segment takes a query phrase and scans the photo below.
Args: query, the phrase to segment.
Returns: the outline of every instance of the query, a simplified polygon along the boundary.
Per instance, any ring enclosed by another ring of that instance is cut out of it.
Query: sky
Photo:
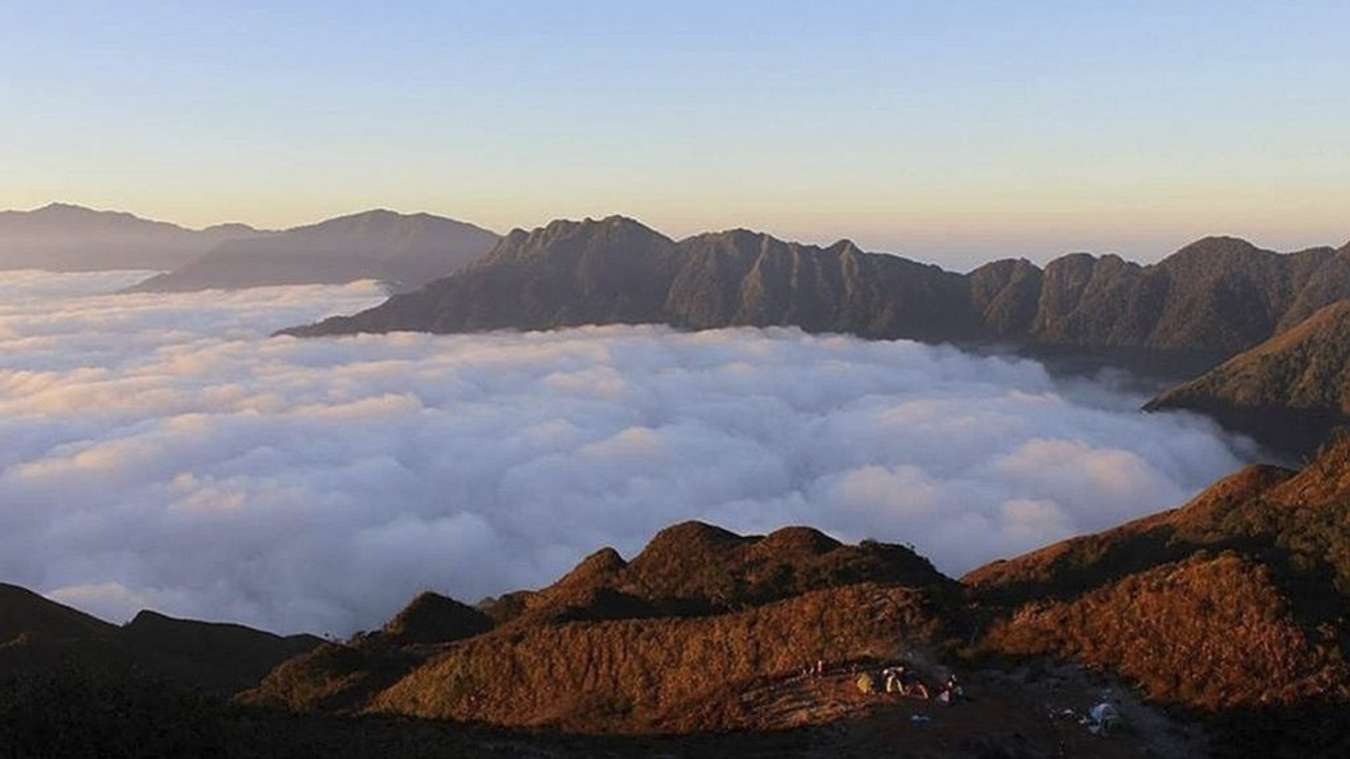
[[[1279,250],[1350,240],[1350,97],[1349,5],[1343,2],[706,2],[654,3],[610,2],[258,3],[0,2],[0,208],[33,208],[57,199],[199,226],[230,220],[281,228],[376,206],[444,214],[503,231],[556,219],[626,213],[676,237],[710,229],[750,227],[813,243],[851,238],[864,246],[965,269],[991,257],[1022,255],[1040,261],[1071,250],[1115,252],[1150,261],[1203,234],[1236,234]]]
[[[866,538],[909,544],[953,577],[986,562],[1177,505],[1257,453],[1207,420],[1182,413],[1139,414],[1145,397],[1124,389],[1118,375],[1056,380],[1036,361],[963,353],[951,347],[749,328],[683,333],[656,326],[604,326],[546,332],[463,335],[394,334],[320,339],[268,338],[272,330],[379,303],[385,295],[375,282],[181,293],[112,294],[148,272],[57,273],[23,271],[0,274],[0,577],[120,624],[145,607],[176,616],[238,622],[276,631],[346,634],[378,626],[419,591],[430,589],[469,602],[505,591],[546,586],[603,545],[632,558],[659,529],[693,518],[749,534],[805,523],[851,543]]]

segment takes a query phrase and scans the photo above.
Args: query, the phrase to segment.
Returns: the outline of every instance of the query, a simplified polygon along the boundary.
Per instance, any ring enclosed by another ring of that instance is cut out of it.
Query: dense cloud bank
[[[867,537],[912,543],[948,573],[1175,504],[1241,463],[1211,424],[1189,416],[1138,414],[1137,401],[1101,385],[1059,385],[1036,362],[969,356],[948,348],[746,328],[686,334],[653,327],[588,328],[549,333],[440,337],[410,334],[315,340],[265,337],[275,328],[363,307],[382,298],[373,283],[165,295],[89,295],[133,282],[131,275],[43,275],[4,273],[0,279],[0,576],[120,622],[143,605],[180,615],[236,620],[282,631],[348,632],[375,625],[419,589],[432,588],[465,599],[547,583],[595,547],[610,544],[629,556],[659,527],[694,517],[746,532],[805,522],[851,540]]]

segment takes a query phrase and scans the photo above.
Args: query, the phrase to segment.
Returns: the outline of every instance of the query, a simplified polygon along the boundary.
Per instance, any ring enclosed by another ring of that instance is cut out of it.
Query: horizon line
[[[504,233],[485,225],[429,210],[402,211],[383,205],[325,216],[319,219],[279,228],[257,226],[237,219],[217,222],[201,226],[193,226],[120,208],[101,207],[62,200],[53,200],[28,209],[15,208],[0,209],[0,214],[16,213],[21,214],[36,213],[53,207],[77,209],[94,213],[129,216],[145,222],[166,224],[191,232],[200,232],[225,226],[240,225],[257,232],[278,234],[314,226],[335,220],[382,212],[391,213],[401,217],[428,216],[470,225],[504,238],[516,232],[531,233],[558,222],[582,223],[607,221],[616,217],[630,221],[677,243],[704,235],[743,232],[768,236],[785,243],[827,248],[842,244],[849,244],[868,254],[888,255],[923,262],[919,257],[895,251],[867,249],[848,236],[840,237],[827,242],[823,238],[813,242],[745,226],[708,229],[679,237],[671,235],[633,215],[617,212],[598,217],[588,215],[580,218],[558,216],[536,226],[513,226]],[[1161,254],[1160,261],[1197,243],[1213,239],[1230,239],[1245,243],[1259,250],[1284,255],[1291,255],[1316,249],[1350,250],[1350,238],[1341,246],[1331,243],[1286,250],[1263,246],[1246,235],[1226,233],[1204,234]],[[1089,255],[1095,258],[1116,257],[1128,262],[1143,266],[1151,265],[1109,249],[1092,250],[1063,247],[1042,253],[1052,256],[1051,260],[1076,255]],[[1027,261],[1040,268],[1028,255],[1009,255],[990,258],[968,269],[965,273],[999,261]],[[962,271],[928,260],[930,265],[954,272]]]

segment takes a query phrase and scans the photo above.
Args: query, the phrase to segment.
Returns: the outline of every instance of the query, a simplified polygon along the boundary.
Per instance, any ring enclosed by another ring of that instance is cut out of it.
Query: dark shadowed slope
[[[1268,338],[1298,312],[1350,291],[1344,253],[1326,248],[1285,255],[1263,250],[1235,238],[1205,238],[1150,266],[1139,266],[1116,257],[1075,254],[1058,259],[1042,270],[1025,261],[997,261],[963,276],[894,256],[864,253],[846,240],[824,248],[781,241],[763,234],[740,230],[700,235],[676,242],[632,220],[612,216],[601,221],[557,222],[530,232],[515,230],[477,265],[363,313],[289,330],[290,335],[316,335],[410,330],[448,333],[506,329],[544,329],[598,323],[661,323],[683,328],[791,325],[810,331],[938,341],[1006,341],[1030,345],[1193,352],[1226,357]]]
[[[1242,354],[1196,379],[1162,394],[1148,405],[1149,410],[1188,409],[1209,414],[1227,426],[1284,449],[1306,452],[1316,447],[1334,427],[1350,422],[1350,300],[1342,300],[1319,310],[1302,323]]]
[[[55,271],[83,271],[125,269],[168,269],[180,266],[225,240],[251,238],[261,233],[243,224],[224,224],[198,231],[163,222],[148,220],[126,213],[94,210],[73,205],[55,203],[32,211],[0,211],[0,269],[43,269]]]
[[[22,587],[0,583],[0,645],[9,644],[19,639],[46,638],[69,640],[112,636],[118,628],[96,618],[49,600]]]
[[[280,662],[309,650],[321,642],[317,637],[302,635],[283,637],[237,625],[178,619],[143,610],[128,624],[120,628],[16,586],[0,584],[0,678],[61,666],[73,666],[117,673],[132,670],[145,672],[187,688],[228,695],[252,685]]]
[[[402,215],[382,209],[338,218],[261,237],[225,242],[173,271],[154,277],[131,289],[141,291],[175,291],[294,284],[337,284],[364,279],[380,279],[401,290],[411,289],[452,273],[480,257],[496,243],[499,236],[476,226],[427,214]]]
[[[144,609],[120,630],[120,637],[133,655],[164,676],[176,682],[187,683],[213,692],[232,693],[252,685],[283,660],[303,653],[321,644],[320,639],[310,635],[280,636],[240,625],[173,618]]]
[[[435,643],[461,639],[485,632],[494,626],[494,620],[479,610],[433,592],[422,592],[398,614],[387,623],[379,633],[389,642],[402,644]]]

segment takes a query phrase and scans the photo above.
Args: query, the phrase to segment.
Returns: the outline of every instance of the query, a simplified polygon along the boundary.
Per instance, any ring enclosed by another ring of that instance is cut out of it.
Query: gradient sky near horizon
[[[993,256],[1022,255],[1041,261],[1070,250],[1112,251],[1150,261],[1203,234],[1235,234],[1281,250],[1350,240],[1350,76],[1350,5],[1343,2],[894,2],[407,2],[388,8],[345,2],[31,3],[0,2],[0,208],[32,208],[58,199],[199,226],[229,220],[279,228],[376,206],[449,215],[503,231],[566,217],[630,214],[674,236],[740,225],[817,243],[848,236],[867,247],[963,268]]]

